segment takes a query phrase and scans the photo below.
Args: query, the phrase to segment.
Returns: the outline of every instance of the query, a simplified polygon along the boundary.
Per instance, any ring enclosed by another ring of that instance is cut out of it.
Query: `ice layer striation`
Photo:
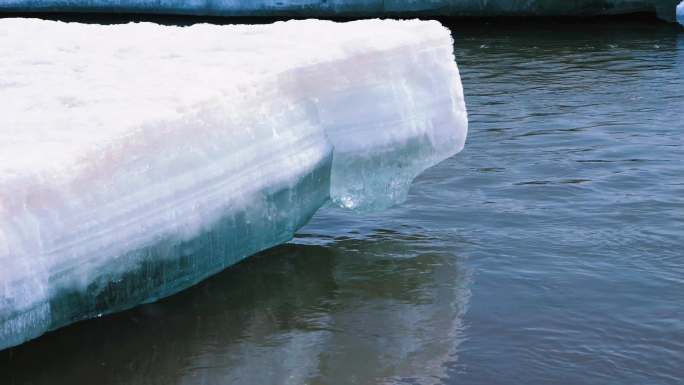
[[[311,20],[259,25],[168,27],[147,23],[105,26],[22,19],[0,19],[0,220],[0,349],[10,347],[72,322],[124,309],[173,294],[256,252],[286,241],[326,202],[358,211],[384,208],[403,201],[412,180],[425,169],[463,149],[468,123],[450,32],[435,21],[368,20],[345,23]]]

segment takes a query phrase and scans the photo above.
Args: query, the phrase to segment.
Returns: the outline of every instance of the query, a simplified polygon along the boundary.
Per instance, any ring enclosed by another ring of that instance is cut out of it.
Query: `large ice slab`
[[[684,1],[683,1],[677,6],[676,11],[676,17],[678,22],[683,26],[684,26]]]
[[[11,346],[63,325],[170,295],[256,252],[288,240],[327,201],[356,210],[383,208],[402,201],[412,179],[423,170],[462,149],[468,127],[464,102],[449,31],[436,22],[375,20],[340,23],[310,20],[258,25],[166,27],[148,23],[104,26],[21,19],[0,19],[0,297],[0,349]]]
[[[678,0],[529,0],[525,1],[515,0],[330,0],[218,0],[206,1],[154,0],[1,0],[0,10],[17,11],[121,12],[142,13],[238,16],[306,16],[313,17],[348,16],[382,16],[402,14],[464,16],[580,16],[611,15],[644,12],[654,13],[665,20],[674,21],[674,10]]]

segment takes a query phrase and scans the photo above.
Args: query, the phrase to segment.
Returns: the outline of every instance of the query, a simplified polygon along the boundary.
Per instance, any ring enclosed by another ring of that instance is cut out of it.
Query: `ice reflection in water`
[[[9,376],[9,383],[53,384],[57,383],[184,384],[374,384],[403,382],[425,384],[437,383],[446,376],[446,363],[455,361],[463,327],[462,319],[469,297],[469,273],[463,270],[456,255],[434,247],[435,238],[386,230],[377,230],[367,236],[330,239],[302,236],[308,244],[288,244],[259,255],[179,295],[120,314],[71,326],[2,354],[0,372]],[[35,370],[36,362],[42,362],[40,371]]]

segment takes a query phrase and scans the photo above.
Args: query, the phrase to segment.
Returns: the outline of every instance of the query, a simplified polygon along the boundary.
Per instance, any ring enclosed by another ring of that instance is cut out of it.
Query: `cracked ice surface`
[[[372,20],[343,23],[311,20],[259,25],[168,27],[148,23],[104,26],[21,19],[0,20],[0,228],[0,349],[12,346],[69,323],[148,302],[175,293],[252,254],[288,240],[326,201],[356,210],[380,209],[403,201],[412,179],[425,169],[463,149],[468,123],[450,33],[437,22]]]

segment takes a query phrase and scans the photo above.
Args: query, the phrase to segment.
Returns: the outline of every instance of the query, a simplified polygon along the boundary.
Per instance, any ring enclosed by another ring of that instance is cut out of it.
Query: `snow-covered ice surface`
[[[225,0],[199,1],[166,0],[0,0],[0,10],[19,11],[41,11],[116,12],[254,16],[370,16],[417,13],[423,15],[476,16],[575,16],[624,14],[638,12],[651,12],[666,20],[674,20],[673,12],[678,0],[504,0],[331,0],[327,1],[315,0]]]
[[[0,349],[12,346],[69,323],[126,308],[175,293],[256,252],[288,240],[327,201],[356,210],[380,209],[402,201],[412,179],[425,169],[462,149],[467,131],[465,104],[449,31],[436,22],[372,20],[339,23],[311,20],[258,25],[167,27],[148,23],[104,26],[21,19],[0,19],[0,322]]]

